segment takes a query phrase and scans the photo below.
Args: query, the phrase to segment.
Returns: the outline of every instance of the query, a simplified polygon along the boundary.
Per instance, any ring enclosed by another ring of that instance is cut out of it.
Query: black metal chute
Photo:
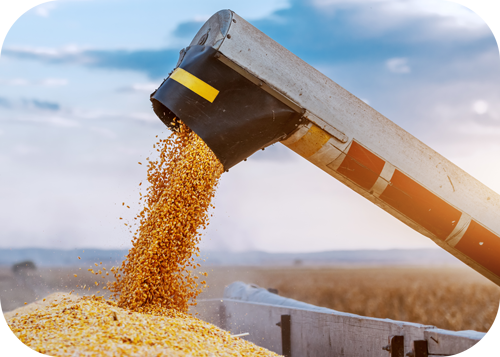
[[[154,112],[169,127],[176,127],[172,122],[175,116],[203,139],[227,170],[259,150],[284,138],[296,129],[301,115],[220,61],[216,58],[217,50],[210,46],[196,45],[187,48],[178,67],[219,92],[212,102],[170,76],[162,84],[151,96]]]

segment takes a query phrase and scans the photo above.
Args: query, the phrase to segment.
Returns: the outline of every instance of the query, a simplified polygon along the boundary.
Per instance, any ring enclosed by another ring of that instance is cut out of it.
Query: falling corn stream
[[[7,320],[12,330],[21,341],[36,351],[53,356],[239,356],[277,356],[276,354],[244,340],[188,314],[188,307],[196,304],[196,297],[207,284],[203,279],[207,274],[200,271],[198,244],[203,231],[209,225],[209,211],[219,179],[224,170],[222,165],[213,153],[197,135],[181,122],[177,122],[174,130],[168,138],[159,140],[155,145],[159,159],[149,160],[147,173],[149,184],[146,195],[142,197],[143,208],[136,218],[139,224],[132,240],[133,245],[121,266],[110,268],[116,279],[105,287],[113,293],[111,301],[95,295],[80,298],[70,295],[44,300],[14,311]]]
[[[159,160],[148,162],[148,180],[150,184],[145,199],[144,208],[137,217],[140,222],[138,230],[133,239],[133,246],[121,267],[114,272],[116,280],[110,287],[119,306],[135,311],[154,313],[158,307],[174,309],[186,313],[190,304],[195,304],[195,300],[205,282],[202,278],[207,273],[195,274],[199,264],[194,261],[199,254],[197,244],[203,231],[209,224],[208,211],[223,169],[217,158],[201,139],[184,124],[179,124],[169,137],[158,142],[155,147],[159,154]]]

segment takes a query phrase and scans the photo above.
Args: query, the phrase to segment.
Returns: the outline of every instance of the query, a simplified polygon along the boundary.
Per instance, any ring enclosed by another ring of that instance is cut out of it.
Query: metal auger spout
[[[230,38],[227,32],[233,19],[233,15],[229,10],[216,13],[202,28],[189,47],[182,49],[177,67],[155,92],[151,96],[154,111],[167,126],[175,125],[172,121],[176,116],[205,141],[227,170],[258,150],[283,139],[298,127],[302,115],[262,89],[263,82],[249,79],[223,62],[221,53],[217,49],[217,43],[223,43],[219,39]]]

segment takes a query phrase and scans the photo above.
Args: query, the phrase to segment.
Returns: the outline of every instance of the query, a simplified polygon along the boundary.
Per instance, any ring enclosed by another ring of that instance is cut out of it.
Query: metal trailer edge
[[[215,299],[199,300],[196,306],[190,308],[190,313],[196,314],[198,318],[211,323],[236,335],[247,333],[244,339],[287,357],[304,356],[350,356],[369,357],[408,356],[417,357],[450,356],[464,351],[472,347],[484,337],[485,333],[473,331],[452,331],[440,329],[430,325],[361,316],[319,307],[270,293],[265,289],[240,282],[234,282],[225,288],[223,299]]]

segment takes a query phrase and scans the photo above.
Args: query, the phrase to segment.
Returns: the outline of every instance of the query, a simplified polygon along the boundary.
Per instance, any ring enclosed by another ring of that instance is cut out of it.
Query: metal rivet
[[[220,59],[220,53],[216,53],[214,57],[218,59],[219,57]]]
[[[229,35],[228,33],[227,38],[230,39],[231,37],[230,33]]]
[[[236,20],[235,19],[231,20],[235,23],[236,23]]]

